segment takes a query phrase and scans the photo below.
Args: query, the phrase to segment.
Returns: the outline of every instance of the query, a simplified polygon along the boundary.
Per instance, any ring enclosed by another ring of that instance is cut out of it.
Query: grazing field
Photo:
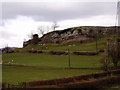
[[[22,53],[13,53],[11,54],[4,54],[3,57],[3,62],[6,64],[24,65],[27,66],[35,66],[50,67],[61,67],[63,68],[68,67],[68,55],[58,55],[42,54],[38,54]],[[102,55],[101,53],[100,55],[92,56],[82,56],[70,55],[71,63],[71,67],[86,68],[93,68],[102,66],[100,65],[102,64],[98,61],[101,59]]]
[[[15,49],[19,51],[19,53],[9,53],[3,54],[3,62],[2,73],[3,77],[2,78],[3,82],[9,83],[12,84],[16,84],[21,82],[25,82],[39,80],[44,80],[58,78],[69,76],[79,75],[84,74],[101,72],[103,71],[101,67],[103,66],[102,63],[100,63],[101,58],[105,55],[105,52],[101,53],[100,53],[97,55],[91,56],[81,55],[77,56],[77,55],[70,54],[70,68],[69,65],[69,55],[52,55],[48,53],[44,53],[40,54],[36,53],[28,53],[25,51],[33,49],[36,50],[40,50],[48,52],[53,51],[66,51],[70,48],[70,52],[77,51],[90,51],[95,52],[96,50],[96,42],[94,41],[88,41],[80,45],[80,42],[69,43],[63,44],[46,44],[30,45],[24,48],[20,49]],[[102,38],[98,40],[98,50],[107,48],[105,46],[105,40],[107,40]],[[113,66],[112,62],[111,65],[112,66]],[[120,62],[119,63],[120,65]]]
[[[62,77],[71,76],[85,74],[98,72],[102,72],[102,70],[95,70],[85,69],[87,70],[81,69],[60,69],[58,68],[54,69],[56,68],[48,69],[50,68],[46,69],[42,69],[38,67],[39,68],[29,67],[23,67],[7,66],[3,66],[3,82],[11,83],[12,84],[16,84],[22,82],[34,81],[43,80],[58,78]]]
[[[16,83],[26,81],[41,80],[46,79],[50,79],[67,76],[71,76],[76,75],[92,73],[99,72],[103,71],[99,69],[102,65],[99,61],[99,60],[102,56],[102,54],[95,56],[79,56],[71,55],[71,67],[74,68],[82,68],[80,69],[69,69],[68,60],[68,55],[62,55],[60,56],[56,55],[42,54],[38,54],[20,53],[13,53],[11,54],[3,54],[3,60],[4,64],[3,67],[3,82],[14,83]],[[92,68],[94,69],[89,69]]]
[[[94,40],[88,40],[90,41],[85,41],[85,42],[81,44],[79,41],[66,43],[58,44],[49,43],[45,44],[40,44],[40,43],[36,45],[28,45],[28,46],[23,48],[23,49],[20,50],[22,51],[31,50],[32,49],[37,50],[52,51],[68,51],[66,50],[70,49],[70,51],[96,51],[96,41]],[[100,49],[107,48],[105,47],[106,45],[106,38],[99,38],[97,42],[98,46],[97,45],[98,50]]]

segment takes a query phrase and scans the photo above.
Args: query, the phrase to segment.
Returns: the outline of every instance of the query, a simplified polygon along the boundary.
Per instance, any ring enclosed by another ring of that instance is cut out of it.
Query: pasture
[[[20,53],[14,53],[10,54],[3,54],[3,63],[4,61],[3,68],[3,82],[12,83],[16,84],[20,82],[27,81],[42,80],[46,79],[50,79],[62,77],[69,76],[85,74],[92,73],[100,72],[104,71],[100,69],[102,66],[102,65],[99,61],[99,60],[102,56],[102,54],[94,56],[80,56],[72,55],[70,56],[71,62],[71,68],[80,68],[78,69],[69,69],[68,60],[68,55],[63,55],[57,56],[59,55],[40,54],[21,53]]]
[[[20,51],[25,52],[27,50],[31,50],[32,49],[36,50],[51,51],[68,51],[69,48],[71,52],[72,51],[94,51],[92,52],[96,51],[96,41],[94,40],[88,40],[90,41],[86,41],[81,44],[79,41],[66,43],[58,44],[49,43],[43,44],[40,43],[36,45],[28,45],[28,46],[21,49],[20,50]],[[97,42],[97,48],[98,50],[106,48],[106,38],[99,38]]]
[[[45,80],[59,78],[70,76],[85,74],[94,73],[103,72],[102,66],[104,65],[101,63],[100,62],[101,58],[105,55],[105,52],[101,53],[100,53],[97,55],[92,56],[80,55],[79,56],[77,55],[70,54],[70,68],[69,65],[69,56],[67,55],[52,55],[47,52],[53,51],[66,51],[70,48],[70,52],[76,51],[89,52],[95,52],[96,50],[96,43],[93,39],[92,41],[87,41],[84,43],[80,44],[80,42],[76,42],[61,44],[50,44],[52,43],[44,44],[30,45],[24,48],[16,49],[17,52],[17,50],[20,52],[16,53],[9,53],[3,54],[3,58],[2,75],[3,75],[2,80],[4,82],[12,84],[16,84],[22,82],[34,81],[41,80]],[[106,38],[99,38],[97,44],[98,44],[97,47],[98,50],[107,48],[106,47]],[[37,50],[41,50],[46,52],[46,53],[39,54],[37,53],[28,53],[27,50],[31,50],[32,49]],[[112,62],[110,66],[113,66]],[[120,62],[119,63],[120,65]]]

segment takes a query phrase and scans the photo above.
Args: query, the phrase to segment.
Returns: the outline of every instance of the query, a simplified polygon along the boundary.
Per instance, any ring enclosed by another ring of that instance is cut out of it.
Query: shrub
[[[49,53],[53,55],[67,55],[69,53],[57,51],[50,51]]]
[[[99,53],[97,52],[73,52],[73,54],[78,55],[88,55],[92,56],[93,55],[97,55]]]

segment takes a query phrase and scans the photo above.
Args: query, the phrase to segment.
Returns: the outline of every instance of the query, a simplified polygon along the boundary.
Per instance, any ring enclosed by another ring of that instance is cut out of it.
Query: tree
[[[32,31],[29,35],[28,33],[28,38],[33,39],[33,35]]]
[[[43,36],[45,33],[48,33],[50,28],[48,27],[50,26],[38,26],[38,33]]]
[[[55,31],[56,28],[59,27],[56,21],[54,21],[52,25],[53,32],[54,31]]]
[[[45,32],[45,27],[43,26],[39,26],[38,29],[38,33],[43,36]]]
[[[23,43],[23,47],[27,46],[26,41],[26,39],[24,39]]]
[[[116,65],[117,67],[118,61],[120,61],[120,46],[119,48],[120,43],[116,40],[118,39],[114,37],[115,38],[113,38],[108,41],[109,47],[108,46],[109,50],[108,55],[110,56],[115,67]]]
[[[39,41],[38,34],[35,34],[33,35],[32,44],[37,44]]]
[[[95,36],[94,35],[94,32],[91,28],[89,31],[90,32],[88,32],[91,37]]]
[[[107,54],[105,54],[100,60],[100,64],[101,62],[103,66],[103,70],[108,71],[109,69],[110,61]]]

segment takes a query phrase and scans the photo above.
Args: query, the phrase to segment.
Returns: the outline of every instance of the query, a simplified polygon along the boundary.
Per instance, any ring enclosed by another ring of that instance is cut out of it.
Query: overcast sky
[[[15,47],[22,47],[24,39],[28,40],[28,34],[33,33],[38,33],[38,26],[45,26],[51,27],[53,21],[57,21],[57,24],[60,26],[56,29],[61,30],[69,27],[80,26],[114,26],[115,24],[117,8],[116,7],[116,1],[118,0],[113,0],[113,2],[97,2],[97,0],[93,2],[81,2],[79,1],[75,2],[74,0],[70,0],[70,2],[61,1],[57,2],[57,0],[50,2],[51,1],[41,2],[33,2],[35,0],[32,0],[32,2],[8,2],[9,1],[4,2],[0,2],[0,7],[2,7],[2,9],[0,9],[0,12],[2,12],[2,18],[0,18],[0,48],[6,46],[8,43],[8,46]],[[52,29],[48,30],[51,31],[51,30]]]

